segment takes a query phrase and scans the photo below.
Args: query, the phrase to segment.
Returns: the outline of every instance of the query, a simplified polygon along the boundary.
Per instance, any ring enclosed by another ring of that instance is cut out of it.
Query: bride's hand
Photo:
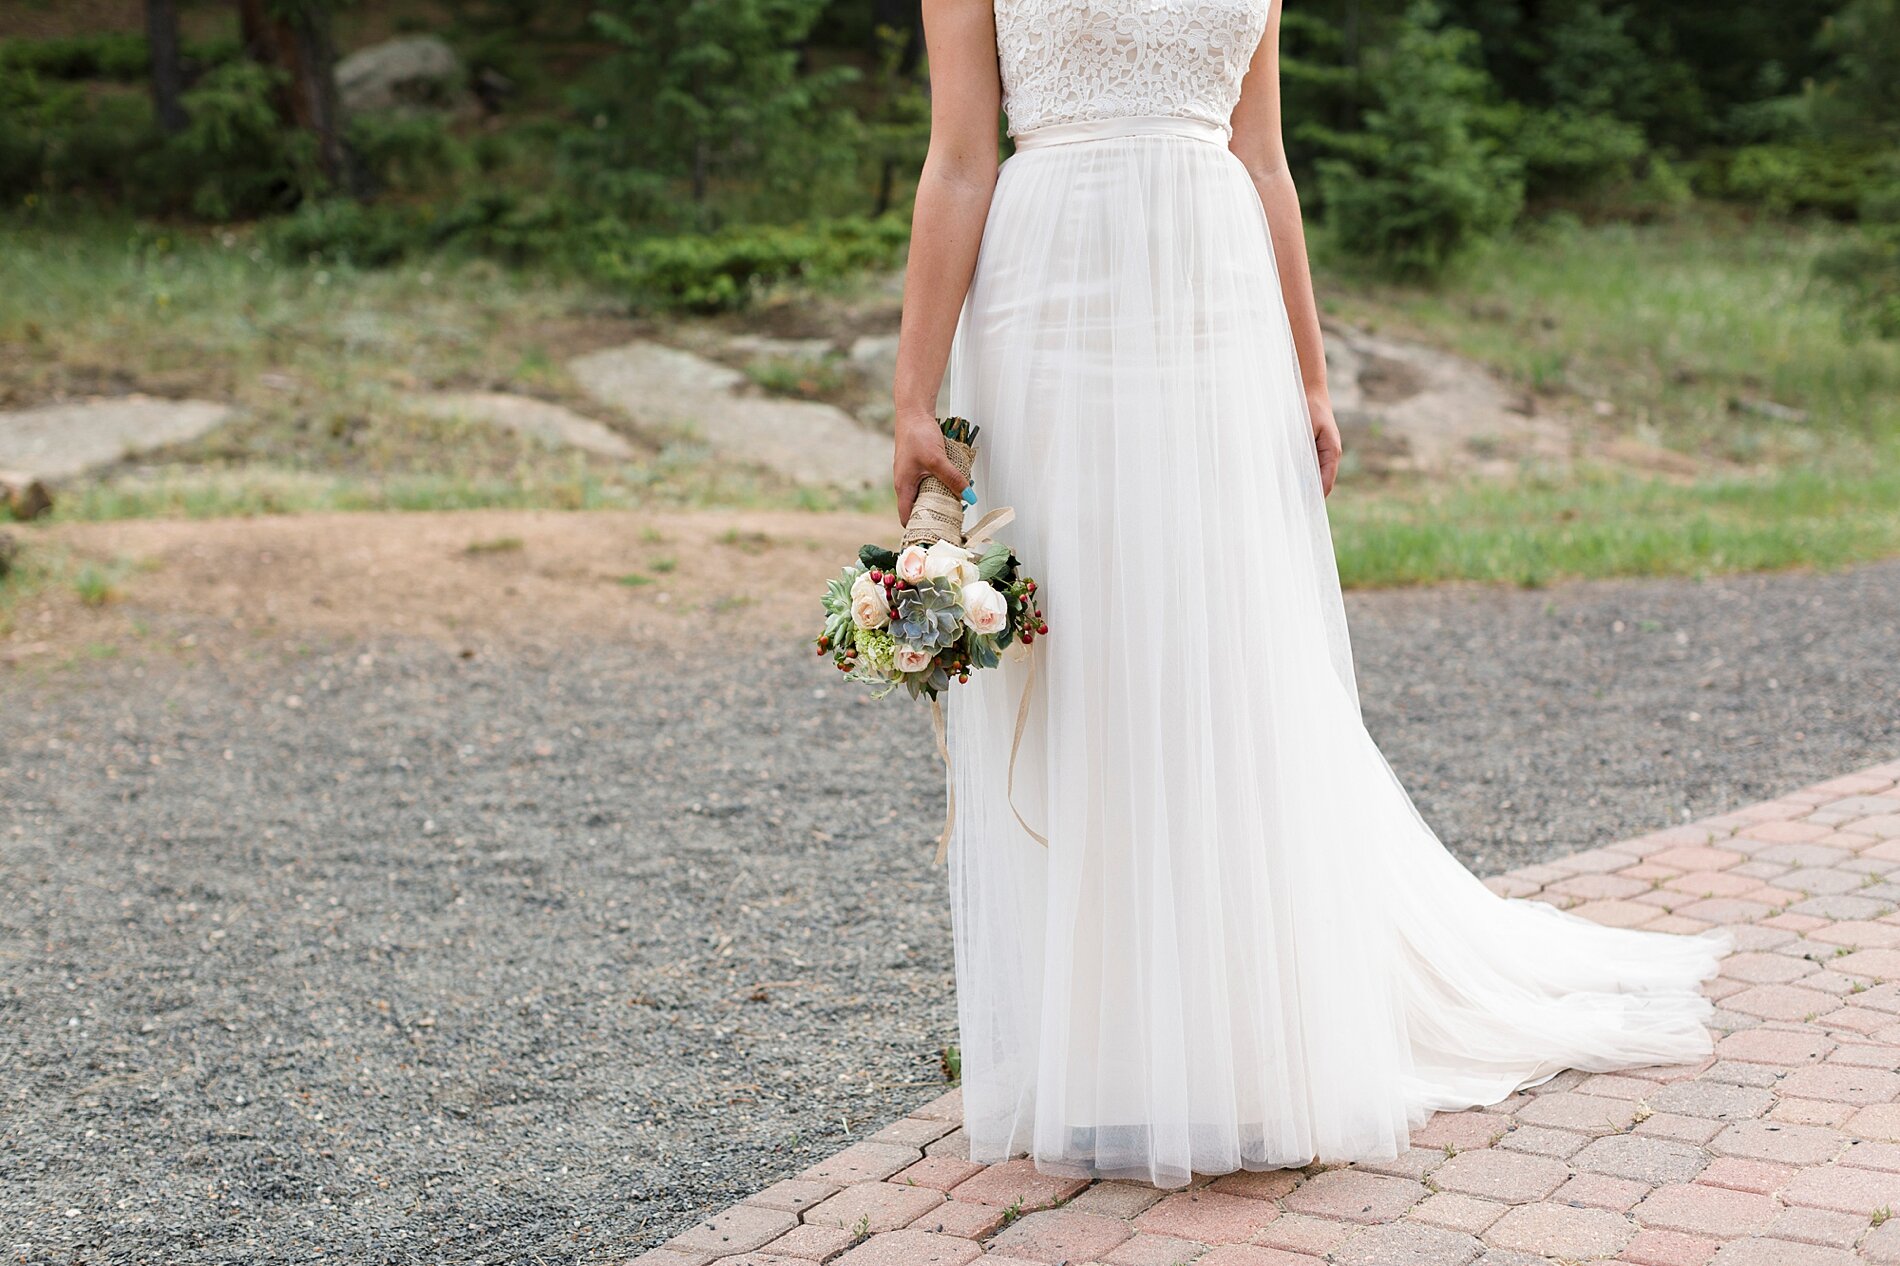
[[[928,412],[911,410],[899,413],[896,419],[893,479],[897,499],[900,524],[907,524],[922,478],[932,474],[945,485],[953,495],[961,495],[967,482],[951,461],[945,449],[943,432],[934,416]]]
[[[1325,392],[1309,393],[1308,405],[1315,441],[1323,494],[1329,496],[1334,486],[1343,453],[1341,434],[1335,418],[1329,396]]]

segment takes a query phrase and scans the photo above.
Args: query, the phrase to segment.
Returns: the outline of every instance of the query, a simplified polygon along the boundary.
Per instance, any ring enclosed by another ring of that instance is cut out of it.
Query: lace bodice
[[[1140,116],[1188,117],[1227,127],[1245,74],[1265,29],[1270,0],[993,0],[1005,113],[1011,136],[1052,124]]]

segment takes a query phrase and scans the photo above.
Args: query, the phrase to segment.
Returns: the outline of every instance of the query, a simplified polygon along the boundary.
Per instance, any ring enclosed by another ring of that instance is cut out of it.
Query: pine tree
[[[1423,1],[1409,9],[1395,41],[1384,56],[1368,66],[1379,104],[1366,114],[1364,132],[1338,137],[1339,155],[1318,163],[1327,219],[1339,246],[1405,276],[1427,276],[1439,272],[1471,243],[1508,227],[1523,204],[1523,187],[1517,162],[1474,131],[1473,122],[1486,97],[1488,80],[1473,62],[1476,40],[1472,32],[1442,25],[1436,5]]]

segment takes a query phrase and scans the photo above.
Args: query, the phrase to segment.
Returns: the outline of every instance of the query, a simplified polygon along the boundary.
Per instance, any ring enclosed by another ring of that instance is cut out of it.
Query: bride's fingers
[[[1323,429],[1316,434],[1316,454],[1321,475],[1323,495],[1330,495],[1335,483],[1343,452],[1343,447],[1335,432],[1329,429]]]
[[[900,470],[895,474],[894,483],[898,504],[898,516],[900,525],[907,525],[920,481],[920,474]]]
[[[940,449],[928,463],[929,469],[928,473],[933,475],[946,486],[953,495],[961,495],[968,482],[964,475],[956,467],[945,452]]]

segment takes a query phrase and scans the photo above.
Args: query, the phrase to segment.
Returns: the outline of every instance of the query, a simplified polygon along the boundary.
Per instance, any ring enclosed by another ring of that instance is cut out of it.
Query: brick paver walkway
[[[1606,1261],[1648,1266],[1818,1266],[1899,1262],[1900,1142],[1900,776],[1898,761],[1718,817],[1511,872],[1487,882],[1507,895],[1545,900],[1609,925],[1689,932],[1720,925],[1734,931],[1738,947],[1707,991],[1717,1003],[1715,1056],[1699,1064],[1597,1076],[1571,1072],[1484,1110],[1438,1115],[1413,1135],[1413,1147],[1392,1162],[1212,1177],[1170,1194],[1140,1184],[1052,1179],[1022,1159],[986,1168],[968,1163],[957,1094],[950,1094],[635,1259],[639,1266],[958,1266],[963,1263],[1131,1266],[1468,1266]]]

